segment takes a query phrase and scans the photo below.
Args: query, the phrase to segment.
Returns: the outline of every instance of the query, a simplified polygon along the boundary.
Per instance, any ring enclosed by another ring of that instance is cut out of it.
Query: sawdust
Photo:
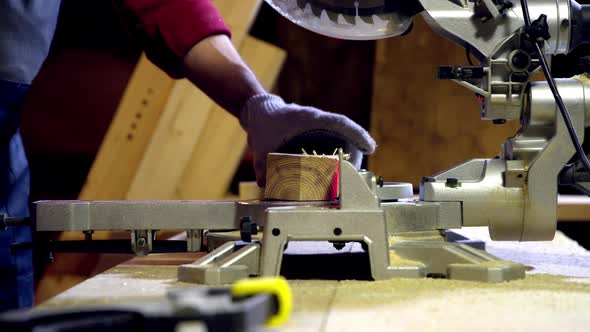
[[[423,267],[425,266],[422,262],[416,261],[411,260],[400,257],[395,251],[390,249],[389,252],[390,266],[418,266]]]
[[[491,267],[489,268],[497,267],[499,268],[508,265],[514,265],[515,263],[510,261],[502,260],[497,260],[495,261],[487,261],[479,263],[474,264],[464,263],[453,263],[452,266],[459,267]]]
[[[359,331],[371,326],[371,330],[391,330],[394,326],[396,331],[470,331],[474,329],[487,330],[503,326],[512,331],[527,330],[533,326],[535,331],[560,330],[575,330],[579,326],[586,328],[590,322],[590,314],[585,314],[590,304],[590,278],[576,278],[542,274],[533,274],[522,280],[500,283],[487,283],[441,279],[394,279],[378,281],[289,280],[293,293],[294,314],[285,331],[298,331],[302,328],[307,331]],[[203,287],[198,285],[176,282],[176,267],[164,266],[118,266],[69,290],[39,308],[77,306],[87,304],[106,304],[139,301],[162,300],[168,290],[183,287]]]
[[[584,84],[590,84],[590,74],[588,73],[584,73],[582,74],[576,75],[571,78],[574,79],[575,79],[579,81]]]
[[[425,331],[450,332],[479,330],[484,331],[584,331],[590,323],[590,314],[586,313],[590,302],[590,285],[582,281],[590,278],[577,278],[576,282],[569,278],[550,275],[530,275],[523,280],[495,284],[437,279],[398,279],[370,282],[348,281],[340,282],[325,331],[358,331],[370,325],[372,331]]]
[[[417,241],[440,242],[445,242],[444,238],[439,232],[435,231],[427,231],[423,232],[399,233],[388,235],[388,242],[390,247],[395,245],[396,243],[408,241]]]

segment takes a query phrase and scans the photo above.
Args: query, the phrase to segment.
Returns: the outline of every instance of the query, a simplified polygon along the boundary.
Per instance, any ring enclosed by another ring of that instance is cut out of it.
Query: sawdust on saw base
[[[576,278],[551,275],[533,274],[521,280],[499,283],[487,283],[441,279],[394,279],[379,281],[289,280],[293,293],[293,319],[280,331],[403,331],[496,331],[586,331],[590,323],[590,278]],[[44,307],[77,306],[83,304],[102,304],[163,299],[167,290],[182,287],[199,287],[193,284],[180,283],[175,280],[176,269],[172,267],[150,266],[126,266],[112,269],[75,287],[47,303]]]
[[[549,275],[528,275],[526,279],[494,284],[475,282],[434,279],[397,279],[371,282],[341,281],[335,293],[325,331],[349,331],[358,330],[363,325],[371,330],[420,331],[435,331],[440,332],[453,331],[587,331],[590,325],[590,283],[588,278],[572,278]]]

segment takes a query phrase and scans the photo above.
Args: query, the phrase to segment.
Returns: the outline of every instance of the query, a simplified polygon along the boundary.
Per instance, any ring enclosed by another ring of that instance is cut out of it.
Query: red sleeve
[[[231,36],[230,31],[219,13],[210,0],[115,0],[114,2],[125,24],[133,35],[141,44],[149,59],[172,77],[181,79],[182,75],[181,67],[183,58],[193,46],[208,36],[219,34],[224,34]]]

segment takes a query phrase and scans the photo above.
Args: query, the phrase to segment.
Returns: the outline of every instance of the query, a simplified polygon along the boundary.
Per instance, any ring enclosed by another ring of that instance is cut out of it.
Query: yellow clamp
[[[262,293],[267,293],[275,296],[278,302],[277,313],[269,319],[266,323],[267,326],[280,326],[288,320],[290,316],[292,308],[292,295],[291,290],[285,278],[281,277],[258,277],[254,278],[244,279],[236,282],[231,289],[232,295],[237,297],[254,295]]]

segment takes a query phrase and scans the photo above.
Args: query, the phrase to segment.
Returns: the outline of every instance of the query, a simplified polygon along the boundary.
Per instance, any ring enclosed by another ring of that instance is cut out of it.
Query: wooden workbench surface
[[[435,279],[396,279],[384,281],[289,280],[294,294],[294,313],[292,319],[281,331],[438,331],[571,331],[587,331],[590,321],[590,254],[559,232],[553,242],[532,244],[515,244],[511,247],[509,243],[488,246],[491,252],[528,264],[537,261],[544,263],[534,264],[536,268],[529,272],[526,279],[507,283],[493,284]],[[198,286],[176,282],[176,265],[196,258],[192,256],[177,255],[171,256],[152,256],[115,267],[74,287],[42,305],[42,307],[68,306],[86,303],[105,303],[162,298],[168,289]],[[559,271],[566,275],[546,274],[553,271]]]

